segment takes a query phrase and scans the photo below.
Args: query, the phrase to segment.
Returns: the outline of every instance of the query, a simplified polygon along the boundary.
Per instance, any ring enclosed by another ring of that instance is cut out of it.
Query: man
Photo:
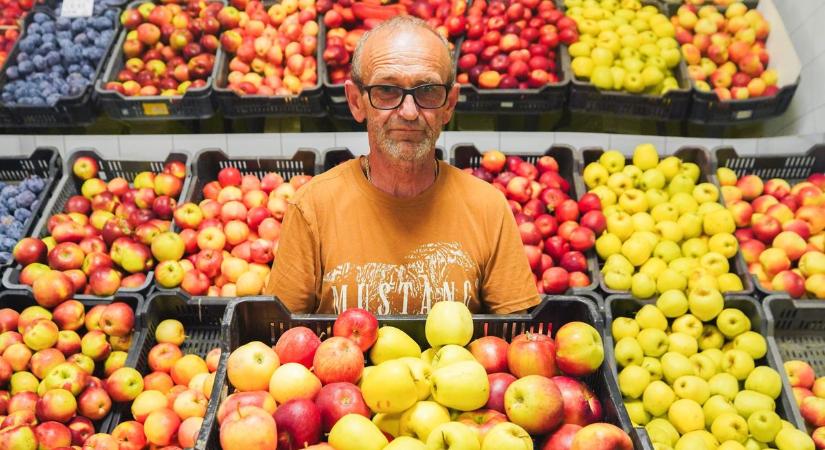
[[[311,180],[291,201],[286,214],[276,259],[264,293],[276,295],[292,312],[315,313],[338,313],[359,306],[377,314],[426,314],[435,301],[463,301],[473,311],[505,314],[524,311],[540,302],[514,219],[503,196],[492,186],[435,158],[435,145],[442,126],[450,121],[460,88],[454,84],[454,72],[448,42],[417,18],[395,17],[363,35],[353,56],[351,80],[344,86],[353,117],[360,122],[366,120],[370,149],[369,156],[349,161]]]

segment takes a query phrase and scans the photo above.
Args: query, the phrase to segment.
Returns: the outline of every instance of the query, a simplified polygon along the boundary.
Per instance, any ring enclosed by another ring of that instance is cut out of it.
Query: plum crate
[[[768,333],[773,326],[770,315],[766,315],[757,300],[750,296],[742,295],[731,295],[725,297],[725,308],[733,308],[741,311],[751,320],[751,330],[767,338],[767,353],[762,359],[755,361],[756,365],[766,365],[777,371],[782,379],[782,389],[780,395],[776,400],[776,413],[781,417],[800,429],[804,430],[804,422],[795,407],[795,401],[785,374],[782,360],[778,358],[778,354],[774,343],[769,337]],[[614,376],[618,377],[614,351],[614,343],[611,330],[614,318],[625,317],[633,318],[636,312],[646,305],[655,305],[656,299],[641,300],[636,298],[629,295],[613,295],[606,298],[605,303],[605,334],[607,338],[605,342],[605,358],[610,364]]]
[[[189,171],[189,154],[178,152],[170,153],[165,160],[146,161],[105,159],[97,150],[89,148],[80,148],[73,151],[66,162],[67,171],[56,185],[53,196],[44,210],[37,225],[31,233],[31,237],[42,238],[48,235],[48,220],[55,214],[62,213],[65,205],[69,198],[75,195],[80,195],[83,182],[74,176],[71,169],[75,161],[80,157],[86,156],[94,158],[98,162],[99,170],[98,177],[105,181],[120,177],[132,182],[140,172],[149,171],[156,173],[162,172],[165,163],[173,161],[180,161],[184,163]],[[3,288],[32,292],[31,287],[20,283],[19,277],[23,267],[18,263],[5,272],[3,279]],[[143,293],[152,285],[153,271],[149,271],[146,276],[146,280],[142,286],[135,288],[120,288],[117,295],[124,293]],[[178,201],[181,202],[190,182],[191,174],[187,173]],[[92,295],[75,295],[75,299],[100,298]]]
[[[97,64],[92,82],[80,94],[63,96],[53,105],[44,105],[40,106],[30,105],[0,103],[0,126],[11,127],[38,127],[84,126],[93,123],[97,118],[97,111],[95,107],[95,91],[93,83],[100,78],[106,62],[113,50],[116,39],[112,38],[103,56]],[[26,36],[26,31],[34,19],[35,13],[42,13],[54,18],[60,16],[47,6],[39,5],[27,14],[19,38],[9,54],[0,72],[0,87],[4,86],[9,80],[7,76],[7,70],[14,62],[21,51],[20,43]],[[115,19],[115,37],[119,32],[121,24]]]
[[[576,201],[586,192],[578,174],[576,151],[570,146],[555,144],[541,153],[505,153],[509,156],[518,156],[528,162],[535,164],[541,156],[552,156],[557,162],[559,166],[559,173],[570,185],[569,196]],[[481,167],[482,153],[474,144],[460,143],[453,146],[451,150],[451,163],[460,169]],[[587,259],[588,275],[591,280],[591,284],[585,287],[569,289],[568,293],[572,295],[587,295],[594,292],[598,285],[597,279],[599,270],[598,261],[595,249],[591,249],[584,253]],[[603,309],[602,297],[596,296],[598,309]]]
[[[120,50],[123,46],[128,30],[122,29],[118,36],[115,47],[108,58],[105,71],[95,84],[95,90],[100,108],[111,118],[125,120],[177,120],[210,118],[214,113],[214,107],[212,101],[212,95],[217,71],[225,57],[223,49],[219,47],[216,53],[213,69],[204,86],[199,88],[189,88],[184,95],[168,96],[138,96],[130,97],[113,90],[106,90],[105,85],[111,81],[117,81],[118,72],[124,68],[126,58]],[[137,0],[128,4],[125,8],[136,8],[147,0]],[[209,3],[218,2],[226,4],[225,0],[210,0]]]
[[[148,297],[140,310],[143,324],[140,335],[136,337],[126,365],[134,368],[144,376],[150,373],[148,362],[149,351],[157,344],[154,333],[159,323],[167,319],[179,320],[184,326],[186,338],[180,348],[184,355],[195,354],[204,359],[212,348],[222,348],[221,325],[225,310],[231,299],[227,298],[191,298],[185,294],[154,293]],[[132,420],[131,403],[118,403],[113,405],[106,432],[110,433],[121,422]],[[218,403],[210,401],[206,417],[216,414]]]
[[[333,147],[323,151],[322,160],[322,164],[321,171],[325,172],[349,160],[356,158],[355,154],[347,147]],[[444,160],[444,153],[441,147],[435,147],[435,155],[438,160]]]
[[[233,301],[227,309],[223,324],[224,348],[212,393],[212,399],[224,399],[232,390],[227,379],[227,362],[230,351],[249,341],[259,340],[267,344],[274,344],[283,332],[293,327],[306,326],[319,335],[331,336],[336,315],[306,315],[290,314],[280,301],[270,298],[248,298]],[[504,316],[488,315],[474,315],[474,338],[489,335],[501,337],[509,341],[519,334],[529,331],[549,334],[563,324],[573,321],[584,321],[602,332],[603,321],[592,300],[573,296],[549,296],[529,314]],[[604,420],[622,428],[632,437],[636,449],[643,449],[642,442],[633,431],[629,417],[620,403],[621,397],[615,376],[608,367],[607,357],[599,370],[584,379],[603,404]],[[426,340],[424,333],[425,315],[389,315],[378,317],[379,325],[389,325],[402,329],[426,349]],[[208,414],[197,443],[198,448],[209,450],[220,450],[219,431],[214,413]]]
[[[317,75],[317,82],[314,87],[303,89],[299,94],[286,96],[246,95],[240,95],[227,87],[228,66],[232,55],[227,53],[214,68],[216,73],[213,97],[224,117],[232,119],[255,117],[293,117],[297,116],[320,117],[326,115],[324,102],[323,81],[326,77],[321,65],[322,55],[321,41],[325,41],[325,28],[320,17],[319,24],[318,44],[316,49]],[[268,7],[277,2],[268,1],[263,4]]]
[[[711,155],[705,148],[699,147],[686,146],[678,149],[672,156],[676,156],[684,162],[696,163],[700,168],[700,175],[698,183],[710,182],[717,185]],[[752,278],[748,272],[747,267],[740,251],[729,260],[730,273],[735,273],[743,283],[743,290],[727,292],[733,294],[745,295],[753,293],[754,289]],[[596,162],[605,151],[600,148],[585,148],[581,150],[583,161],[579,173],[591,162]],[[621,291],[608,288],[604,281],[604,277],[599,269],[599,282],[601,291],[608,295],[629,293],[629,291]],[[626,164],[632,163],[632,158],[626,155]],[[724,206],[720,192],[718,201]],[[600,260],[599,267],[602,265]]]
[[[793,184],[803,181],[809,176],[816,173],[825,173],[825,145],[817,144],[800,154],[784,154],[749,156],[740,156],[734,148],[726,146],[714,148],[714,155],[715,169],[722,168],[728,168],[734,171],[739,178],[745,175],[756,175],[765,180],[773,178],[781,178]],[[773,290],[762,285],[757,278],[747,273],[752,285],[761,296],[780,295],[784,292]],[[720,196],[720,201],[724,201]]]
[[[0,157],[0,181],[10,184],[18,184],[30,176],[35,175],[41,177],[45,182],[44,187],[35,200],[38,202],[31,215],[23,224],[23,237],[29,236],[33,233],[34,229],[44,210],[49,197],[62,171],[62,160],[57,150],[52,147],[40,147],[27,156],[12,156]],[[0,261],[0,271],[12,266],[14,262],[12,258],[4,262]]]
[[[129,351],[128,352],[126,367],[135,367],[129,364],[129,359],[137,349],[135,345],[142,328],[143,319],[141,315],[141,310],[144,304],[144,299],[141,295],[126,293],[118,293],[113,297],[106,299],[77,299],[85,306],[87,311],[92,307],[99,305],[106,305],[116,301],[125,303],[130,306],[135,313],[135,321],[133,334]],[[3,290],[0,294],[0,305],[4,308],[10,308],[18,312],[22,312],[27,307],[38,306],[30,292],[14,290]],[[95,429],[99,432],[104,432],[107,428],[111,420],[116,403],[113,402],[112,411],[105,417],[98,421],[94,421]],[[102,368],[102,364],[96,364],[94,375],[105,380]],[[78,330],[78,334],[82,336],[85,332],[85,327]]]

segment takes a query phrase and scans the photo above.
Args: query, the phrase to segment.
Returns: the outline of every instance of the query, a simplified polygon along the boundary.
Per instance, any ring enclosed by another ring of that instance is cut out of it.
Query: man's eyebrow
[[[399,83],[399,77],[395,74],[387,73],[383,74],[379,73],[372,77],[374,82],[385,83]],[[413,86],[416,86],[424,84],[438,84],[443,82],[439,79],[437,79],[434,77],[419,77],[413,82]]]

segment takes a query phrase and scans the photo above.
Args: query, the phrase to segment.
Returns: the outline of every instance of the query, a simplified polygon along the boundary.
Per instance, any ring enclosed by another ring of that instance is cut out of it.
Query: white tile
[[[722,139],[685,137],[666,137],[666,150],[664,154],[670,155],[677,151],[680,148],[686,146],[698,146],[703,147],[710,152],[716,147],[720,146],[722,143]]]
[[[66,149],[64,143],[64,137],[61,135],[36,135],[35,138],[35,143],[37,147],[44,146],[49,146],[57,148],[65,162],[66,159]]]
[[[495,132],[469,131],[455,131],[446,133],[445,148],[451,162],[453,158],[453,147],[458,144],[472,144],[476,146],[479,151],[495,149],[499,149],[501,144],[501,133]]]
[[[629,135],[625,135],[611,134],[609,148],[618,150],[625,154],[632,154],[636,146],[643,144],[653,144],[660,153],[666,150],[666,142],[665,137],[661,136]]]
[[[822,0],[787,0],[775,2],[777,8],[782,16],[784,24],[789,33],[792,33],[808,19],[813,15],[817,8],[823,6]]]
[[[172,136],[172,150],[185,152],[192,156],[196,155],[200,151],[205,148],[226,150],[227,146],[227,134],[177,134]]]
[[[800,60],[803,65],[819,55],[825,50],[825,43],[821,37],[821,28],[823,23],[825,23],[825,8],[820,7],[811,13],[804,23],[794,31],[791,35],[793,41]]]
[[[318,132],[316,133],[280,133],[282,151],[285,156],[291,156],[300,148],[311,148],[317,150],[319,156],[325,150],[335,146],[335,133],[324,133]]]
[[[739,155],[755,155],[757,151],[757,143],[758,139],[724,139],[721,145],[733,147]]]
[[[237,134],[227,134],[227,151],[230,156],[271,156],[278,157],[282,156],[281,140],[279,135],[272,133],[268,134],[252,133],[241,133]]]
[[[786,154],[800,154],[805,152],[813,145],[821,141],[822,134],[808,134],[804,135],[784,136],[759,139],[757,147],[757,155]]]
[[[355,155],[364,155],[369,153],[369,146],[368,137],[366,132],[342,132],[342,133],[334,133],[335,141],[334,147],[346,147]]]
[[[610,145],[610,135],[602,133],[589,133],[567,132],[557,132],[555,135],[555,143],[569,145],[575,148],[579,151],[583,148],[596,147],[607,149]]]
[[[0,156],[18,156],[26,153],[31,150],[21,148],[21,140],[19,136],[15,135],[0,135]]]
[[[165,159],[171,151],[173,147],[173,140],[172,135],[126,135],[119,137],[120,145],[120,158],[126,160],[148,160],[161,161]]]
[[[542,153],[552,145],[556,143],[555,133],[549,132],[500,132],[500,150],[506,153],[510,152],[522,154],[538,154]]]
[[[65,135],[65,145],[69,153],[78,148],[93,149],[97,151],[101,154],[113,158],[119,158],[119,143],[118,136],[114,135]]]
[[[23,154],[28,154],[32,152],[37,147],[36,140],[36,135],[18,135],[20,149]]]

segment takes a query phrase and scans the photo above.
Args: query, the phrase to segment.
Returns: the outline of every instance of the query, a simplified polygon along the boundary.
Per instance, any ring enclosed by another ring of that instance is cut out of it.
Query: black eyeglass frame
[[[386,84],[364,85],[360,83],[356,83],[359,89],[366,92],[371,106],[376,109],[383,110],[394,110],[400,107],[408,95],[412,96],[414,102],[419,108],[426,109],[438,109],[446,105],[449,96],[449,92],[452,87],[452,83],[448,84],[444,83],[429,83],[416,86],[412,88],[404,88],[399,86]],[[371,90],[377,87],[398,89],[402,93],[398,104],[393,107],[388,108],[382,107],[377,107],[373,102]],[[434,86],[443,87],[445,90],[444,101],[439,105],[434,107],[421,105],[416,97],[415,92],[422,88],[431,87]]]

